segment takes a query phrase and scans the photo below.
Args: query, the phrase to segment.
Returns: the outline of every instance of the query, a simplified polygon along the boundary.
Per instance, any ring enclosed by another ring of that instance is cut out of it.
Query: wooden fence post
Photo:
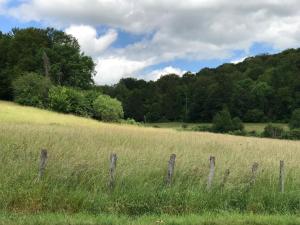
[[[114,153],[113,152],[110,156],[110,167],[109,171],[110,175],[109,186],[111,190],[114,189],[115,185],[115,175],[116,167],[117,159],[117,155]]]
[[[42,149],[40,155],[40,163],[39,168],[38,179],[41,180],[44,175],[45,171],[46,164],[47,162],[47,158],[48,156],[47,151],[46,149]]]
[[[255,184],[257,175],[258,167],[259,165],[256,161],[254,164],[253,162],[252,169],[252,173],[250,182],[250,186],[253,186]]]
[[[230,170],[228,169],[226,169],[223,179],[221,184],[221,188],[225,188],[224,187],[227,181],[230,174]]]
[[[278,188],[280,188],[280,192],[283,193],[284,193],[285,176],[284,167],[284,162],[282,159],[280,162],[280,170],[279,183],[280,187]]]
[[[212,185],[213,180],[215,171],[215,158],[214,156],[210,156],[210,169],[208,179],[207,186],[207,190],[210,190]]]
[[[174,174],[175,162],[176,158],[176,154],[171,154],[170,157],[168,164],[168,169],[166,179],[166,183],[167,185],[171,185],[172,183],[173,176]]]

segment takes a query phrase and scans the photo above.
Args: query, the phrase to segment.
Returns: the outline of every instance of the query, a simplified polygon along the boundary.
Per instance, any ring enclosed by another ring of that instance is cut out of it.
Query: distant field
[[[174,129],[161,128],[161,129],[124,125],[102,123],[97,121],[28,107],[19,106],[12,103],[0,102],[0,211],[10,213],[16,212],[28,214],[37,212],[76,213],[82,212],[94,214],[100,213],[129,215],[160,214],[176,215],[197,214],[205,212],[229,212],[294,214],[300,213],[300,142],[235,136],[200,132],[179,132]],[[108,189],[109,156],[113,152],[117,153],[118,157],[116,175],[116,186],[114,192]],[[173,184],[170,188],[164,184],[168,159],[171,153],[177,154]],[[40,181],[36,180],[41,148],[47,148],[49,154],[45,177]],[[209,169],[209,157],[212,155],[216,157],[216,168],[212,191],[207,191],[206,186]],[[285,193],[278,192],[279,160],[286,160],[286,174]],[[259,170],[255,184],[249,189],[252,162],[259,162]],[[224,187],[221,186],[226,168],[230,170],[230,174]],[[170,224],[182,224],[175,222]]]
[[[212,124],[208,123],[191,123],[173,122],[169,122],[167,123],[149,123],[145,124],[145,126],[150,127],[169,128],[178,129],[182,129],[182,125],[184,124],[187,125],[187,128],[190,128],[198,126],[209,126]],[[263,132],[264,128],[267,124],[268,123],[244,123],[246,131],[256,131],[260,133]],[[285,129],[288,129],[288,124],[277,123],[273,123],[276,125],[281,127]]]

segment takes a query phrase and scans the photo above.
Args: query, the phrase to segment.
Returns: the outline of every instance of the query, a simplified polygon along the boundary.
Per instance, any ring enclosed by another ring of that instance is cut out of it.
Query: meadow
[[[192,123],[172,122],[162,122],[160,123],[148,123],[144,125],[147,127],[166,128],[172,128],[178,130],[183,130],[187,129],[191,129],[198,126],[211,126],[211,123]],[[255,131],[260,134],[261,133],[264,131],[265,126],[269,125],[267,124],[269,123],[244,123],[245,129],[247,132]],[[286,130],[288,129],[288,124],[284,123],[273,123],[273,124]],[[183,126],[186,126],[186,128],[184,129],[183,128]]]
[[[173,129],[102,123],[94,120],[56,113],[6,102],[0,102],[0,211],[5,213],[1,215],[2,221],[9,220],[11,213],[21,213],[25,215],[35,213],[79,213],[135,216],[150,215],[184,215],[227,212],[290,215],[287,224],[299,224],[300,202],[300,142],[283,140],[243,137],[219,134],[195,132],[180,132]],[[113,191],[108,188],[109,172],[109,155],[114,152],[118,155],[116,175],[116,185]],[[167,163],[171,153],[177,154],[174,178],[172,186],[166,186],[164,182],[167,171]],[[37,179],[40,152],[42,148],[48,149],[48,159],[45,176],[41,181]],[[216,169],[211,192],[206,190],[206,186],[209,169],[209,157],[212,155],[216,157]],[[279,193],[279,160],[284,160],[286,164],[285,172],[286,176],[285,193]],[[254,162],[260,164],[255,184],[249,188],[249,180],[251,176],[251,167]],[[222,180],[226,169],[231,171],[225,186],[221,187]],[[177,222],[179,218],[168,224],[184,224]],[[33,215],[32,220],[40,218]],[[135,224],[152,224],[140,222]],[[258,222],[254,224],[270,224]],[[98,221],[92,216],[91,220]],[[150,221],[147,216],[145,221]]]

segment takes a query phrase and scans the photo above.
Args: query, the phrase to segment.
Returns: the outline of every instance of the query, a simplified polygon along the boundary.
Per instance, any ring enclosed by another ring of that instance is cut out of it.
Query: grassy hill
[[[226,211],[295,214],[300,212],[300,142],[257,138],[251,138],[199,132],[180,132],[173,129],[137,127],[128,125],[108,124],[69,115],[65,115],[33,108],[20,106],[6,102],[0,102],[0,211],[29,213],[44,212],[58,212],[119,213],[128,215],[155,214],[178,214]],[[110,192],[108,185],[109,155],[114,152],[118,155],[115,190]],[[165,187],[164,182],[168,160],[171,153],[176,153],[175,177],[172,187]],[[48,160],[45,177],[42,181],[37,180],[39,156],[41,148],[48,149]],[[285,193],[278,192],[279,160],[286,160],[286,188]],[[209,157],[212,155],[216,157],[216,168],[212,191],[206,191],[206,184],[209,171]],[[250,189],[249,182],[253,162],[259,162],[259,170],[256,182]],[[224,188],[220,187],[226,169],[230,169],[230,174]]]

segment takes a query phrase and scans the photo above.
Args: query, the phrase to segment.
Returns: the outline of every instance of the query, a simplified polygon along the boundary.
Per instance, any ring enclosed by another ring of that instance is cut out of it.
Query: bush
[[[239,117],[235,117],[232,121],[233,131],[243,131],[244,129],[244,125],[242,121]]]
[[[131,118],[127,118],[126,120],[121,120],[121,123],[124,124],[135,125],[139,126],[142,124],[140,122],[136,122],[135,120]]]
[[[118,121],[123,118],[124,114],[121,102],[116,99],[110,97],[106,95],[101,95],[97,97],[93,103],[94,115],[95,118],[105,121],[110,121],[114,122]]]
[[[15,103],[16,102],[20,104],[38,107],[45,107],[47,104],[48,96],[48,92],[51,86],[51,81],[47,78],[35,73],[28,73],[16,79],[13,83],[13,89]]]
[[[264,129],[264,131],[262,135],[265,137],[274,138],[281,138],[283,137],[285,132],[284,133],[284,129],[278,126],[276,126],[272,124],[268,124]]]
[[[289,124],[289,126],[291,129],[295,129],[300,128],[300,108],[299,108],[295,110],[294,110],[291,117]]]
[[[72,113],[77,115],[86,116],[92,116],[91,112],[89,110],[89,103],[83,92],[79,90],[67,87],[57,86],[53,86],[49,91],[49,108],[55,111],[67,113]]]
[[[296,140],[300,140],[300,129],[292,129],[292,130],[285,132],[285,134],[284,138],[287,139]]]
[[[71,106],[68,100],[67,88],[66,87],[58,86],[53,86],[49,91],[49,108],[55,111],[62,112],[66,113],[69,112]]]
[[[212,132],[213,131],[215,132],[226,133],[230,131],[243,130],[244,128],[242,121],[237,117],[232,120],[230,113],[227,109],[223,109],[222,111],[216,114],[213,120]]]

